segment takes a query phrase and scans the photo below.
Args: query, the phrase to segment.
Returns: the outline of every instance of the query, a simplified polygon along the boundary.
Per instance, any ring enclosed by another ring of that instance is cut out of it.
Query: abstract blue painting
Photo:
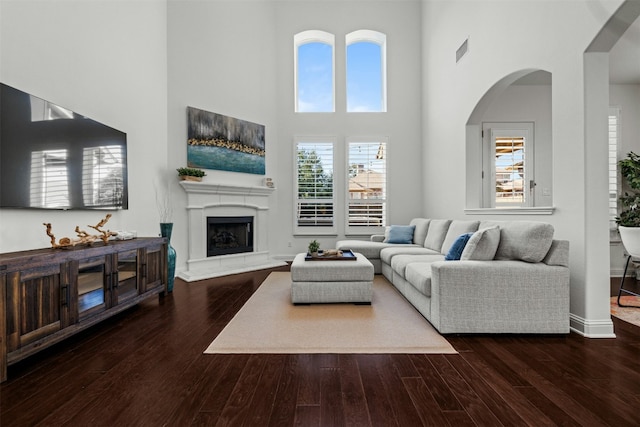
[[[231,117],[202,110],[192,107],[187,107],[188,130],[187,149],[187,161],[188,167],[257,174],[265,175],[265,126]]]

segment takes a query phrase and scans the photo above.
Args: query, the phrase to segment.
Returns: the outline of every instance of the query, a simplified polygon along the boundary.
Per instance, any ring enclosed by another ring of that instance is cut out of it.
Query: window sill
[[[317,236],[332,237],[336,237],[338,236],[337,232],[333,231],[326,231],[311,230],[307,231],[294,231],[293,236],[307,237],[308,236]]]
[[[555,207],[520,207],[516,208],[468,208],[464,210],[465,214],[482,215],[551,215],[555,212]]]

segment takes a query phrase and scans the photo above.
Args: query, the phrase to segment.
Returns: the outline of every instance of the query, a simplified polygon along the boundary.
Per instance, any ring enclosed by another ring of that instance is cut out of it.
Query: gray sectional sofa
[[[471,221],[415,218],[410,223],[411,238],[405,243],[389,243],[390,235],[401,229],[406,233],[408,226],[387,226],[387,236],[375,235],[369,240],[343,240],[336,243],[337,249],[350,249],[366,256],[373,265],[376,274],[383,274],[428,321],[441,333],[569,333],[569,241],[553,239],[554,228],[550,224],[532,221]],[[444,260],[447,255],[461,258],[456,260]]]

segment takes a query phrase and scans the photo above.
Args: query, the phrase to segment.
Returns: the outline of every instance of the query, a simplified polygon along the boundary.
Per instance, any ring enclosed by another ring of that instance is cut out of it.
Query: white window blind
[[[525,201],[525,137],[521,136],[497,136],[494,138],[495,144],[495,177],[496,199],[496,206],[512,205],[523,205]]]
[[[353,227],[381,227],[386,225],[387,174],[386,169],[386,140],[376,141],[348,141],[348,198],[347,229],[353,231]]]
[[[297,168],[296,191],[297,195],[296,212],[296,227],[334,227],[334,187],[333,182],[334,144],[330,142],[296,142]]]
[[[616,224],[615,219],[618,215],[619,184],[617,167],[618,155],[618,140],[619,118],[619,109],[615,108],[610,108],[608,119],[608,168],[609,174],[608,178],[609,186],[609,225],[611,230],[616,230]]]

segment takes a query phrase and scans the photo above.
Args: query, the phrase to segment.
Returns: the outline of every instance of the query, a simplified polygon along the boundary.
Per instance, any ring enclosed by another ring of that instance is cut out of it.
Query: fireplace
[[[242,253],[254,251],[253,242],[253,224],[254,218],[251,216],[217,216],[213,217],[207,217],[207,257]]]
[[[268,249],[269,225],[268,217],[270,196],[276,189],[271,187],[211,182],[179,181],[179,185],[184,189],[187,195],[186,208],[188,212],[188,251],[185,269],[181,268],[177,269],[177,276],[186,281],[190,282],[227,275],[276,267],[287,266],[286,262],[270,258]],[[245,222],[244,230],[251,232],[251,239],[246,252],[215,256],[208,256],[209,235],[208,217],[217,218],[223,217],[228,218],[247,217],[253,220],[248,229]]]

